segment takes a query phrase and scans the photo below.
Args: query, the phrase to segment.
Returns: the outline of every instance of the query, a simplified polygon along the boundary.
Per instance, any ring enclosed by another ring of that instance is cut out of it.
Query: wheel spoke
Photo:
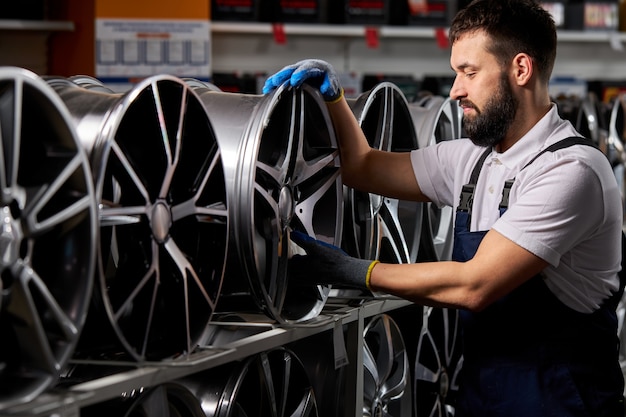
[[[368,411],[369,415],[373,415],[372,410],[373,405],[376,401],[379,389],[380,378],[378,374],[378,371],[374,357],[368,346],[364,344],[363,353],[364,380],[363,383],[363,409]]]
[[[158,386],[152,390],[141,400],[141,409],[143,415],[153,417],[170,417],[170,406],[168,398],[167,389],[162,386]]]
[[[39,220],[43,215],[43,211],[73,176],[79,171],[84,160],[82,160],[76,155],[63,169],[59,175],[46,187],[41,189],[37,197],[33,199],[34,205],[25,207],[23,215],[31,233],[43,233],[68,220],[75,217],[89,209],[93,204],[90,196],[83,196],[69,205],[60,209],[52,214],[47,214],[46,220]]]
[[[11,290],[11,297],[6,308],[8,313],[15,319],[13,329],[17,338],[17,343],[23,353],[38,369],[53,374],[60,372],[60,364],[56,357],[51,345],[52,340],[68,343],[78,338],[78,330],[75,323],[69,318],[37,274],[31,268],[19,268],[18,278],[13,284]]]
[[[19,128],[22,124],[22,114],[21,110],[23,106],[22,99],[24,86],[22,80],[16,80],[12,88],[6,90],[0,99],[2,103],[1,111],[11,119],[10,123],[2,124],[0,127],[2,146],[0,146],[1,159],[0,180],[0,186],[3,192],[2,199],[7,198],[4,194],[8,188],[16,189],[19,167],[21,144],[21,137]],[[4,155],[6,150],[9,155]]]
[[[182,202],[176,203],[171,207],[172,216],[172,220],[175,221],[182,219],[190,215],[196,215],[197,221],[209,223],[225,223],[228,216],[227,207],[224,195],[222,200],[205,206],[198,206],[203,193],[206,189],[210,179],[214,177],[220,177],[223,175],[221,163],[221,158],[216,147],[207,157],[203,166],[198,173],[198,177],[193,187],[196,191],[192,198]]]
[[[260,363],[261,378],[261,382],[260,386],[267,388],[268,401],[267,404],[269,416],[275,417],[279,417],[278,410],[279,405],[278,401],[282,400],[277,397],[277,395],[276,388],[274,379],[274,375],[272,371],[272,363],[270,363],[271,358],[269,357],[267,353],[260,353],[258,359]]]
[[[338,189],[341,189],[340,178],[338,169],[333,171],[328,171],[326,176],[315,175],[315,178],[307,177],[295,184],[299,194],[299,198],[295,206],[295,215],[306,231],[309,235],[316,236],[316,230],[314,222],[316,218],[316,210],[323,210],[324,213],[328,212],[329,215],[337,216],[336,210],[330,211],[327,207],[330,203],[326,203],[329,198],[335,201],[334,207],[337,207],[337,199],[335,195]]]
[[[187,89],[182,89],[182,93],[179,105],[178,119],[173,121],[175,129],[174,145],[172,145],[170,136],[168,132],[165,116],[159,91],[158,83],[154,80],[151,88],[154,98],[159,125],[163,142],[163,148],[166,159],[166,167],[158,197],[164,199],[170,189],[176,168],[179,162],[182,142],[183,123],[185,119],[185,113],[187,109],[186,103]],[[174,154],[172,154],[172,146],[174,146]]]
[[[179,269],[179,271],[186,284],[190,275],[193,282],[195,282],[198,288],[197,289],[202,295],[204,299],[212,310],[215,306],[215,299],[213,301],[200,279],[192,264],[189,262],[184,254],[172,239],[168,239],[165,244],[165,247]],[[186,286],[185,293],[187,294],[189,290]],[[188,319],[189,312],[187,310],[186,314]],[[185,306],[189,307],[187,302]]]
[[[294,411],[287,415],[284,416],[288,417],[317,417],[317,410],[316,405],[314,399],[314,392],[312,388],[305,390],[300,402],[297,405]]]
[[[126,314],[127,310],[132,309],[132,306],[140,292],[145,288],[150,281],[154,279],[156,287],[160,279],[160,274],[156,259],[158,259],[158,247],[155,243],[150,246],[152,250],[151,263],[149,267],[139,282],[127,296],[114,313],[114,317],[115,321],[119,321],[122,316]]]
[[[384,198],[379,215],[381,227],[381,235],[380,252],[378,258],[381,262],[396,263],[408,263],[410,260],[409,252],[398,214],[398,200],[392,199]]]
[[[109,202],[103,202],[100,208],[99,213],[100,223],[101,227],[109,227],[129,225],[140,223],[143,217],[147,215],[146,206],[137,206],[115,207],[105,204],[109,204]]]
[[[283,355],[283,362],[280,363],[283,371],[275,377],[281,379],[277,381],[273,380],[272,379],[273,385],[278,385],[279,390],[275,390],[277,409],[277,416],[282,417],[288,416],[287,404],[290,394],[290,385],[292,378],[291,372],[292,370],[292,359],[290,355],[285,352]]]
[[[140,193],[146,203],[149,203],[151,200],[148,192],[143,183],[140,179],[134,168],[122,150],[117,142],[111,142],[111,148],[113,153],[123,168],[124,172],[126,172],[134,185],[136,190]]]

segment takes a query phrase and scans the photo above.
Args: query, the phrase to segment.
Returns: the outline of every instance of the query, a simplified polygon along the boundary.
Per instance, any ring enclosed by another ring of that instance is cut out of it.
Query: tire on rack
[[[626,378],[626,292],[620,300],[618,304],[616,309],[617,321],[617,330],[619,342],[618,357],[623,376]],[[624,394],[626,397],[626,386],[624,389]]]
[[[458,381],[459,375],[463,362],[462,349],[459,328],[460,324],[458,311],[454,309],[424,307],[422,326],[418,342],[414,374],[414,404],[416,417],[450,417],[455,415],[455,403],[459,388]]]
[[[0,410],[31,401],[55,383],[71,357],[76,346],[85,321],[91,296],[96,259],[97,209],[92,175],[86,154],[80,145],[67,108],[46,82],[28,70],[11,67],[0,67],[0,190],[2,197],[0,207],[0,269]]]
[[[577,131],[584,137],[591,141],[602,150],[606,152],[607,138],[609,134],[607,126],[608,120],[605,116],[603,106],[599,101],[595,93],[591,92],[583,97],[574,96],[570,97],[559,97],[555,99],[559,114],[563,118],[570,121]]]
[[[444,140],[451,140],[460,138],[462,133],[461,121],[462,113],[455,100],[438,96],[427,96],[422,98],[417,102],[409,105],[417,135],[418,142],[420,148],[434,145]],[[420,241],[420,247],[418,253],[420,261],[434,261],[451,259],[453,242],[453,209],[449,207],[438,207],[431,203],[427,203],[424,208],[422,230],[423,234]]]
[[[198,398],[182,384],[174,381],[147,388],[139,388],[111,400],[82,408],[80,413],[81,417],[109,417],[113,416],[126,417],[174,416],[179,417],[206,417]]]
[[[247,357],[241,362],[234,362],[211,369],[210,373],[204,372],[185,377],[181,381],[201,402],[206,417],[229,417],[252,416],[275,417],[319,417],[318,409],[312,386],[299,358],[289,349],[281,347]]]
[[[578,132],[589,139],[601,149],[606,152],[608,132],[607,126],[608,120],[604,118],[605,109],[595,93],[590,92],[581,100],[579,111],[576,118],[575,126]]]
[[[364,341],[363,356],[364,375],[363,388],[364,395],[363,402],[363,416],[374,416],[398,417],[411,415],[413,402],[412,397],[409,361],[402,335],[398,326],[388,314],[382,314],[371,318],[365,328],[363,334]]]
[[[626,95],[620,94],[614,98],[608,117],[608,133],[606,151],[605,151],[611,165],[618,184],[624,207],[626,207],[626,149],[625,142],[626,138],[625,134],[626,130]]]
[[[262,313],[281,323],[301,322],[316,317],[324,306],[329,292],[329,286],[298,285],[297,277],[290,279],[287,268],[289,231],[298,230],[328,243],[339,245],[341,237],[342,211],[342,185],[339,170],[339,155],[331,121],[323,99],[318,91],[306,85],[300,88],[282,86],[266,96],[215,91],[208,85],[204,87],[196,81],[191,84],[200,97],[213,123],[222,152],[227,177],[229,198],[236,203],[230,205],[230,255],[218,310],[231,312]]]
[[[411,367],[402,333],[395,321],[389,314],[381,314],[368,318],[359,336],[362,340],[362,364],[346,364],[334,346],[338,343],[342,343],[343,339],[337,340],[336,330],[319,333],[294,343],[292,347],[302,361],[312,382],[321,415],[328,416],[342,416],[354,413],[354,404],[350,404],[353,395],[360,396],[355,398],[362,406],[362,416],[400,417],[412,415]],[[356,384],[354,378],[357,374],[362,376],[361,384]],[[362,373],[355,370],[356,366],[362,366]],[[350,332],[344,324],[341,332]],[[355,392],[356,387],[362,387],[362,391]],[[410,322],[415,323],[414,317]]]
[[[52,78],[48,80],[69,108],[84,147],[88,150],[96,184],[97,199],[100,204],[100,233],[98,283],[85,331],[77,352],[82,357],[129,359],[138,361],[157,360],[191,354],[213,314],[220,292],[226,261],[229,223],[225,180],[221,153],[206,111],[196,94],[181,80],[172,76],[160,75],[144,79],[124,94],[108,93],[99,88],[85,88],[67,79]]]
[[[389,198],[345,187],[344,192],[344,226],[342,246],[350,255],[363,259],[376,259],[388,263],[411,263],[416,261],[420,244],[423,204]],[[395,152],[409,151],[418,147],[417,137],[406,98],[400,89],[392,82],[382,82],[370,90],[361,94],[355,99],[348,99],[349,104],[371,147],[376,149]]]

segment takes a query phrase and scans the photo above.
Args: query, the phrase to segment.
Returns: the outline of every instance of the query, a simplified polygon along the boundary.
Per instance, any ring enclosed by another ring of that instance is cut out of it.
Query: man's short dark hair
[[[452,45],[463,35],[480,31],[484,31],[492,40],[488,48],[489,52],[495,55],[502,66],[507,65],[514,56],[519,53],[526,53],[532,58],[537,68],[541,80],[548,83],[553,67],[556,56],[557,40],[555,23],[550,13],[534,0],[475,0],[459,11],[452,21],[449,33],[449,38]]]

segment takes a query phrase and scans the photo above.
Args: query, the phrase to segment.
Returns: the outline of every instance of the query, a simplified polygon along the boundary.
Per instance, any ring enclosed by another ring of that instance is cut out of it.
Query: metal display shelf
[[[347,336],[345,342],[348,359],[348,371],[356,383],[348,394],[353,400],[345,404],[354,404],[354,417],[359,416],[362,410],[362,383],[363,371],[362,362],[363,340],[358,335],[362,334],[365,319],[409,305],[408,301],[388,296],[364,299],[359,306],[351,306],[341,299],[335,303],[330,298],[325,308],[319,316],[306,322],[290,325],[280,325],[259,314],[257,321],[237,322],[237,326],[254,326],[262,328],[258,333],[219,345],[202,346],[183,359],[174,359],[155,362],[72,361],[72,365],[82,365],[116,367],[126,369],[109,375],[63,387],[58,387],[42,394],[30,403],[17,406],[0,412],[0,417],[79,417],[81,408],[115,398],[126,393],[154,386],[228,363],[327,331],[331,331],[338,326],[347,325]],[[231,325],[235,324],[222,321],[214,325]]]
[[[0,19],[0,30],[36,31],[73,31],[75,27],[73,22],[65,21],[30,20]]]
[[[282,24],[285,35],[344,37],[365,37],[369,28],[376,28],[381,38],[399,38],[434,39],[439,28],[429,27],[405,26],[324,24],[288,23]],[[611,31],[559,30],[557,39],[561,42],[605,42],[626,41],[626,33]],[[236,34],[272,34],[274,30],[274,25],[270,23],[236,22],[211,22],[211,29],[212,33]]]
[[[408,26],[319,24],[309,23],[286,23],[277,25],[270,23],[213,21],[209,24],[212,40],[212,73],[261,74],[271,74],[285,65],[307,58],[314,57],[326,60],[342,73],[357,75],[378,74],[410,76],[417,80],[430,76],[449,75],[449,47],[445,35],[446,28]],[[623,56],[626,33],[595,30],[559,30],[557,34],[559,44],[557,61],[553,73],[554,77],[574,77],[582,79],[623,80],[626,66]]]

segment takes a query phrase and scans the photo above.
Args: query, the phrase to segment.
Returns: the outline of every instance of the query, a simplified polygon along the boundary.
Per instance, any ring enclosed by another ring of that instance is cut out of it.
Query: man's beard
[[[494,96],[487,102],[482,110],[478,109],[471,101],[461,99],[458,104],[473,107],[477,114],[470,118],[466,117],[463,118],[463,126],[467,135],[475,145],[485,147],[491,147],[502,141],[513,121],[518,107],[518,101],[514,96],[509,82],[507,76],[503,73],[500,79],[499,87]]]

